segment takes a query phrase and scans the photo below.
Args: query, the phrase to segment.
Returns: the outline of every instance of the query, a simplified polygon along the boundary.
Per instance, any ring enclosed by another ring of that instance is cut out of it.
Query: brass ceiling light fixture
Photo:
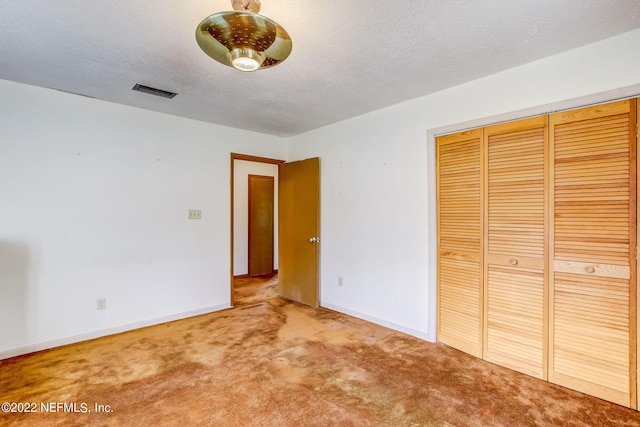
[[[231,0],[234,11],[221,12],[211,15],[201,21],[196,30],[196,39],[201,49],[212,58],[225,65],[233,67],[241,71],[253,71],[274,66],[285,60],[289,55],[292,49],[292,41],[286,30],[274,21],[259,14],[261,4],[259,0]]]

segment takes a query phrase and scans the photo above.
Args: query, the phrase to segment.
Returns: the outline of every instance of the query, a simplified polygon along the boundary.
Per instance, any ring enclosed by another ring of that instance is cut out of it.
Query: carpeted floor
[[[236,308],[24,356],[0,361],[0,402],[35,402],[37,413],[0,413],[0,425],[47,426],[327,426],[640,426],[640,413],[510,371],[441,345],[430,343],[325,309],[313,309],[276,297],[274,279],[240,279],[236,285]],[[42,405],[59,411],[44,414]]]

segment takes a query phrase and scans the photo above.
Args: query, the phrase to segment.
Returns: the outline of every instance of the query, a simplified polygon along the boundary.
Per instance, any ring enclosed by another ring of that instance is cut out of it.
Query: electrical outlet
[[[339,287],[343,287],[343,278],[344,277],[340,276],[338,278],[338,285]]]
[[[100,298],[99,297],[96,301],[96,309],[98,310],[102,310],[106,309],[106,298],[104,297]]]
[[[201,210],[197,209],[190,209],[188,212],[188,219],[201,219]]]

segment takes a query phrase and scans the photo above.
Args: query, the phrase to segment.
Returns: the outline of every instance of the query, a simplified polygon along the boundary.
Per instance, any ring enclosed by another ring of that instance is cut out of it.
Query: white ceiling
[[[0,78],[80,94],[118,103],[267,134],[291,136],[469,81],[640,27],[640,0],[263,0],[261,13],[282,25],[294,40],[290,58],[276,67],[245,74],[215,62],[200,50],[195,40],[195,27],[205,16],[232,8],[229,0],[0,0]],[[135,82],[178,93],[172,101],[131,90]]]

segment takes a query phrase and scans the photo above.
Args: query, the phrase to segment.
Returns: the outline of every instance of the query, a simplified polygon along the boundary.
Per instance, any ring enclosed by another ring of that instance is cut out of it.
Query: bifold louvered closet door
[[[482,216],[481,194],[482,190],[481,160],[482,129],[439,138],[437,148],[438,170],[438,278],[439,286],[437,334],[439,341],[478,357],[482,355]]]
[[[487,172],[485,191],[486,208],[485,274],[484,359],[539,378],[546,378],[545,329],[544,307],[545,283],[545,148],[546,117],[539,117],[526,120],[488,127],[484,129],[486,158],[484,168]]]
[[[636,241],[636,100],[627,100],[502,124],[437,138],[438,261],[438,341],[500,365],[633,408],[637,408]]]
[[[553,220],[550,245],[552,277],[550,295],[550,381],[627,406],[635,399],[635,328],[636,269],[635,265],[636,173],[635,100],[614,103],[550,115],[550,147],[553,152]]]

